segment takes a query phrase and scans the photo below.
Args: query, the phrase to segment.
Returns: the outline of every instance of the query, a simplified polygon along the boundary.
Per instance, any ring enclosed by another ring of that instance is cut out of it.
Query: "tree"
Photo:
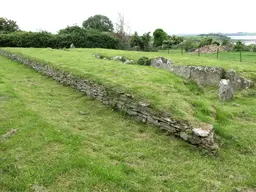
[[[173,46],[176,46],[181,44],[184,40],[184,39],[183,37],[172,35],[174,36],[169,36],[166,38],[167,39],[163,41],[164,48],[167,48],[168,49],[168,53],[169,53],[169,49],[173,48]]]
[[[144,33],[141,37],[141,43],[142,41],[144,51],[148,51],[149,49],[149,44],[151,39],[150,32],[146,33]]]
[[[164,40],[166,40],[168,36],[167,37],[167,33],[162,30],[164,29],[156,29],[153,34],[154,40],[154,46],[157,47],[162,46]]]
[[[146,51],[150,50],[149,49],[149,44],[151,39],[150,32],[146,33],[145,33],[141,36],[140,37],[136,31],[131,37],[130,39],[130,43],[131,47],[138,47],[143,50]]]
[[[78,26],[74,25],[75,26],[67,26],[66,28],[58,30],[60,31],[57,33],[61,35],[66,34],[81,34],[85,33],[85,29],[82,28]]]
[[[222,45],[222,46],[226,45],[230,45],[231,43],[230,44],[230,39],[228,38],[224,39],[223,38]]]
[[[211,38],[204,38],[200,39],[200,45],[198,46],[202,47],[207,45],[211,45],[213,41],[213,39]]]
[[[0,33],[9,33],[14,32],[19,30],[19,28],[16,22],[16,21],[11,20],[6,18],[2,18],[1,16],[0,21]]]
[[[169,53],[170,48],[171,49],[174,44],[174,40],[173,39],[169,37],[169,38],[163,41],[163,45],[166,46],[164,47],[168,49],[168,55]]]
[[[220,46],[220,43],[216,41],[215,41],[211,44],[215,45]]]
[[[184,41],[184,37],[178,36],[172,35],[174,36],[170,36],[170,38],[173,42],[173,45],[177,45],[183,42]]]
[[[107,32],[112,32],[114,28],[113,29],[113,24],[111,20],[107,17],[103,15],[96,15],[91,17],[90,17],[86,20],[83,22],[83,27],[86,29],[90,28],[100,30],[98,31],[104,32],[102,31]]]
[[[130,43],[131,47],[139,46],[141,49],[142,42],[140,37],[136,31],[131,37],[130,39]]]
[[[125,21],[124,15],[120,13],[118,13],[118,18],[116,23],[115,24],[115,33],[116,31],[115,35],[120,39],[120,48],[122,49],[126,49],[130,48],[129,46],[129,42],[130,28]]]
[[[185,40],[182,44],[184,45],[182,45],[186,52],[194,51],[195,49],[199,48],[199,43],[196,41],[192,39],[189,39]]]
[[[243,42],[239,41],[237,41],[233,49],[235,50],[233,51],[242,51],[246,50],[246,46]]]

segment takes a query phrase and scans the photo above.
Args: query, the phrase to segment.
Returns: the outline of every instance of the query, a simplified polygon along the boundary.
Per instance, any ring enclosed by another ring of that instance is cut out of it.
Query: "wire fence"
[[[172,53],[179,54],[183,56],[187,56],[196,55],[200,57],[205,57],[213,59],[222,60],[226,60],[240,62],[248,62],[255,63],[256,65],[256,52],[249,52],[239,51],[235,52],[233,51],[221,52],[218,48],[215,52],[207,53],[202,53],[199,48],[196,52],[186,52],[182,46],[180,49],[172,49],[168,51],[168,53]]]

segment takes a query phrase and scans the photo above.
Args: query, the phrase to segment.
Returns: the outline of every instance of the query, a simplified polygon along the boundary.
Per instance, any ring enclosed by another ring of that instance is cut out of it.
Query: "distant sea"
[[[256,44],[256,36],[227,36],[229,37],[235,42],[239,40],[246,44],[247,45],[252,44]]]

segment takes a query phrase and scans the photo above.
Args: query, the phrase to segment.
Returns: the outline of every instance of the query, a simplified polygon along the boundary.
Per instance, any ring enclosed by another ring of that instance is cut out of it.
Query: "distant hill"
[[[214,33],[198,34],[183,34],[181,33],[176,35],[181,36],[256,36],[256,32],[242,32],[228,33],[224,33],[218,32],[220,33]]]
[[[239,32],[235,33],[223,33],[223,35],[228,36],[256,36],[256,32]]]

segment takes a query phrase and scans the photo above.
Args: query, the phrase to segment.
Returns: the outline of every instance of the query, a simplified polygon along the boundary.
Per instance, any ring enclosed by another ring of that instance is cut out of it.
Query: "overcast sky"
[[[138,31],[140,35],[148,31],[152,32],[157,28],[163,28],[168,34],[187,33],[229,32],[237,32],[241,31],[252,32],[256,32],[255,18],[256,6],[256,0],[167,0],[3,0],[0,4],[0,17],[6,17],[16,21],[22,30],[33,31],[45,30],[55,33],[60,29],[75,24],[81,26],[83,21],[96,14],[101,14],[108,17],[115,23],[118,17],[118,12],[123,14],[127,24],[130,28],[131,32]]]

